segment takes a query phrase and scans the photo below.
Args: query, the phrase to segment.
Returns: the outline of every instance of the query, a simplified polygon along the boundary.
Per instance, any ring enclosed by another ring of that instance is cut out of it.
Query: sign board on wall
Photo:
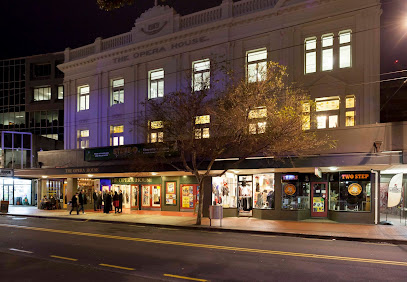
[[[14,172],[13,169],[2,169],[4,168],[0,169],[0,177],[12,177],[14,176]]]
[[[340,173],[340,181],[370,181],[370,177],[371,173],[369,172],[354,172],[346,173],[348,172],[344,172]]]

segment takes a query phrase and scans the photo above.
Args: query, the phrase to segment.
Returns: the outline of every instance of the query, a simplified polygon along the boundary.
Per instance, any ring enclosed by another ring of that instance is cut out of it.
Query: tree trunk
[[[202,178],[199,182],[199,197],[198,210],[196,222],[196,225],[201,225],[201,221],[203,212],[203,208],[204,190],[204,178]]]

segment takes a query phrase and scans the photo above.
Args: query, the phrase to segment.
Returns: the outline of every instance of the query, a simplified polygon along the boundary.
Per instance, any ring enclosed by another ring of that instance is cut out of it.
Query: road
[[[105,223],[6,216],[0,216],[0,281],[151,281],[338,281],[406,281],[407,273],[407,245],[378,244],[333,240],[325,240],[225,232],[218,232],[151,227],[138,225]]]

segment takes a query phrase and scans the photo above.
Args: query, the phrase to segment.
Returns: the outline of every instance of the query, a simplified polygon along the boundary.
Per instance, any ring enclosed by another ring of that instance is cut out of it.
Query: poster
[[[166,185],[167,190],[166,193],[170,194],[174,194],[175,192],[175,184],[177,183],[173,182],[167,182]]]
[[[176,203],[176,195],[174,194],[166,194],[166,204],[169,205],[175,205]]]
[[[194,186],[190,185],[184,185],[182,188],[182,208],[193,208],[194,206]]]
[[[313,197],[313,212],[324,212],[325,210],[325,202],[323,197]]]

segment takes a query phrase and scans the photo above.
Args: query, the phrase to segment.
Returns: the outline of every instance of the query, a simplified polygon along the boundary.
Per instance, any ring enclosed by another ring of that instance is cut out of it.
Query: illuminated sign
[[[282,180],[285,181],[298,180],[298,175],[284,174],[282,176]]]
[[[356,196],[359,195],[362,191],[362,186],[360,184],[356,183],[352,183],[352,184],[348,186],[348,190],[349,194],[354,195],[352,196]]]
[[[296,190],[296,187],[292,184],[287,184],[286,186],[285,184],[284,190],[285,194],[290,195],[291,195],[295,194]]]
[[[343,181],[353,181],[357,180],[362,181],[370,181],[370,172],[362,172],[358,173],[341,173],[340,176],[340,180]]]

